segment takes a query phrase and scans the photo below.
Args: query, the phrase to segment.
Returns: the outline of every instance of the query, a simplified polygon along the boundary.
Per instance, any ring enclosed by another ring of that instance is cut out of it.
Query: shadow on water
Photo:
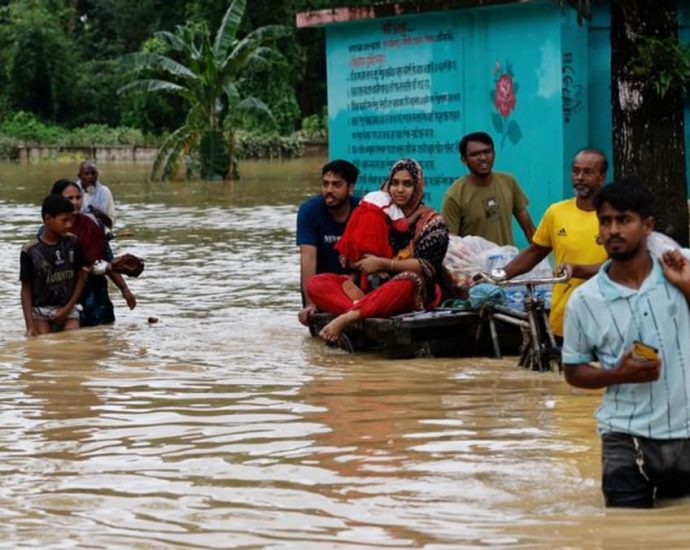
[[[111,291],[118,319],[115,325],[25,340],[19,303],[18,260],[20,245],[31,238],[39,222],[38,205],[54,180],[76,171],[70,164],[4,165],[0,173],[0,217],[4,238],[0,241],[1,415],[0,446],[0,537],[8,547],[168,548],[173,547],[386,548],[537,547],[673,546],[681,543],[688,505],[682,502],[647,513],[603,511],[599,489],[599,446],[592,417],[599,396],[572,390],[555,374],[540,375],[515,368],[514,361],[429,359],[390,362],[370,353],[349,355],[327,349],[296,322],[298,270],[294,233],[296,204],[318,190],[320,160],[243,164],[244,179],[232,185],[197,182],[146,183],[146,167],[102,165],[102,180],[111,185],[118,204],[118,227],[134,233],[115,245],[147,259],[143,277],[128,281],[140,304],[128,312],[121,297]]]

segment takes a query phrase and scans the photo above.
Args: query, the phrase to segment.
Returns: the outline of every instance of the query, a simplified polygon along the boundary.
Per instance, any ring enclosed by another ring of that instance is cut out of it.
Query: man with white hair
[[[79,166],[77,182],[84,191],[83,202],[81,212],[92,214],[99,218],[111,230],[116,219],[114,201],[110,189],[98,180],[99,173],[94,163],[90,161],[82,161]]]

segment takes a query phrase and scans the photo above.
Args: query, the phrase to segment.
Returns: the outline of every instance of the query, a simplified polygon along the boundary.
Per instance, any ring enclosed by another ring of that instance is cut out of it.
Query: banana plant
[[[289,27],[274,25],[259,27],[240,39],[237,35],[246,6],[246,0],[232,0],[214,37],[204,24],[198,27],[178,26],[174,32],[162,31],[153,35],[164,46],[169,54],[139,52],[124,57],[122,62],[137,70],[146,70],[153,74],[162,73],[161,78],[139,78],[120,88],[119,93],[173,93],[181,95],[187,101],[189,108],[185,122],[165,139],[153,163],[150,175],[151,179],[168,179],[173,176],[185,155],[198,155],[203,179],[231,179],[238,176],[237,160],[234,154],[235,136],[243,112],[254,111],[273,118],[269,108],[257,97],[242,97],[239,89],[244,69],[257,64],[268,64],[279,55],[275,50],[265,45],[268,40],[284,36],[292,31]]]

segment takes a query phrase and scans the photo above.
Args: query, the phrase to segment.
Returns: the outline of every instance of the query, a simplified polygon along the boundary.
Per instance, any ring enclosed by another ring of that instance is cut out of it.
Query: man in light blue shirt
[[[690,260],[679,250],[665,252],[660,261],[651,257],[647,248],[647,239],[653,229],[652,205],[653,195],[647,188],[632,182],[617,182],[604,187],[594,199],[600,230],[600,237],[610,258],[596,275],[573,293],[566,310],[563,355],[565,378],[572,385],[588,389],[607,388],[596,415],[602,440],[603,490],[607,506],[651,507],[655,499],[690,495],[690,311],[687,301],[690,297]],[[641,342],[657,350],[656,358],[644,359],[633,353],[633,342]]]

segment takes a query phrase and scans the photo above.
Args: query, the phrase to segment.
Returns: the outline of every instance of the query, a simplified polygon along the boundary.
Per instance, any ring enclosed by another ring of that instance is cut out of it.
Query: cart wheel
[[[530,362],[531,342],[527,341],[523,343],[523,347],[521,351],[518,363],[518,366],[525,368],[530,368]]]

